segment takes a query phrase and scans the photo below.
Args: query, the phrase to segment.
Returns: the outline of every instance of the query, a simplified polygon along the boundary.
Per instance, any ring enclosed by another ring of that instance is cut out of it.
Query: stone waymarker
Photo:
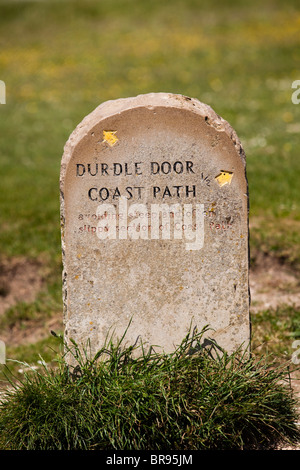
[[[71,135],[65,147],[61,168],[61,222],[64,271],[63,278],[65,335],[84,345],[89,337],[94,352],[104,345],[107,335],[113,332],[120,338],[132,319],[125,339],[132,345],[139,335],[144,344],[160,345],[167,353],[182,341],[192,323],[200,331],[206,324],[215,330],[208,335],[230,352],[250,340],[248,272],[248,191],[245,170],[245,156],[235,131],[208,106],[196,100],[179,95],[155,93],[103,103],[87,116]]]

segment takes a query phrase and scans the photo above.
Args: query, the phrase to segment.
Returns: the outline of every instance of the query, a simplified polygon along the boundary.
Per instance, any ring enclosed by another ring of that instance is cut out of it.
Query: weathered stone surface
[[[165,93],[158,93],[107,102],[98,107],[75,129],[65,146],[61,167],[61,215],[65,336],[82,345],[90,338],[93,352],[102,347],[109,332],[115,331],[116,336],[121,337],[132,317],[132,322],[126,336],[128,343],[134,343],[139,334],[144,343],[161,346],[167,353],[179,344],[191,325],[201,328],[209,324],[214,330],[208,334],[229,351],[233,351],[242,343],[248,344],[250,337],[249,314],[248,261],[248,194],[245,155],[234,129],[208,106],[194,99]]]

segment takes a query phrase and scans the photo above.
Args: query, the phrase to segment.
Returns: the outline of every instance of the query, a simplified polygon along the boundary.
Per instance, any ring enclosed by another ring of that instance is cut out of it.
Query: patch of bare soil
[[[10,345],[10,347],[33,344],[48,337],[51,331],[58,332],[62,331],[63,325],[62,317],[61,313],[53,315],[50,319],[37,321],[35,320],[26,322],[26,327],[21,328],[17,324],[8,330],[1,332],[1,338],[5,343]]]
[[[21,258],[3,259],[0,260],[0,316],[8,309],[19,302],[30,302],[34,301],[37,294],[43,286],[44,281],[41,272],[41,265],[37,261]]]
[[[21,258],[0,258],[0,316],[4,314],[8,309],[20,302],[30,303],[34,301],[39,293],[45,285],[45,274],[47,270],[42,262],[19,257]],[[48,336],[51,330],[57,331],[61,331],[63,322],[61,311],[57,315],[53,316],[49,319],[34,319],[30,321],[26,321],[26,326],[17,323],[8,329],[0,332],[0,339],[11,346],[17,346],[23,344],[31,344],[43,339]]]
[[[294,270],[289,266],[282,263],[278,259],[262,254],[258,256],[255,264],[250,271],[250,276],[251,310],[252,313],[266,309],[275,309],[282,306],[292,306],[295,308],[300,308],[300,273]]]
[[[257,312],[268,309],[276,309],[280,307],[291,306],[294,308],[300,308],[300,273],[295,270],[290,266],[273,257],[263,254],[259,254],[254,265],[250,270],[249,280],[251,297],[251,313],[254,314]],[[291,376],[291,385],[294,396],[300,403],[300,383],[299,370]],[[300,450],[300,446],[291,447],[289,446],[279,447],[279,450]]]

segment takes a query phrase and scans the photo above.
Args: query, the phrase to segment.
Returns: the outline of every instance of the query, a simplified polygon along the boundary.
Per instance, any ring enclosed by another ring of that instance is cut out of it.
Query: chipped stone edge
[[[135,97],[121,98],[104,102],[97,107],[80,122],[69,137],[64,147],[63,155],[61,160],[60,179],[60,208],[62,260],[63,266],[62,278],[63,308],[64,323],[66,324],[68,315],[67,302],[67,274],[65,260],[65,239],[64,235],[65,219],[64,190],[64,183],[68,164],[76,147],[81,140],[101,121],[129,110],[141,107],[152,109],[160,107],[171,108],[184,109],[203,117],[207,125],[212,126],[217,132],[225,132],[232,142],[243,164],[245,171],[245,177],[247,188],[247,200],[248,208],[247,212],[249,213],[248,182],[246,172],[246,156],[240,140],[235,131],[229,123],[215,112],[210,106],[202,102],[197,99],[182,95],[163,92],[156,93],[140,94]],[[248,222],[248,233],[249,231],[249,220]],[[248,254],[248,260],[250,260],[249,252]],[[249,289],[249,299],[250,297],[250,287]]]

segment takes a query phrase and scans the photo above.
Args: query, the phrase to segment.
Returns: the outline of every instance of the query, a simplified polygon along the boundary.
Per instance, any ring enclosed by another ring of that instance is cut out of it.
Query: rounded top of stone
[[[122,98],[106,101],[98,106],[81,121],[71,134],[65,145],[62,160],[62,167],[65,167],[76,145],[101,121],[115,115],[119,115],[123,112],[142,107],[152,109],[159,107],[183,109],[202,116],[208,126],[212,126],[217,132],[225,132],[231,139],[245,167],[245,154],[240,141],[235,131],[228,122],[220,116],[208,105],[202,102],[197,99],[182,95],[162,92],[156,93],[141,94],[134,97]]]

